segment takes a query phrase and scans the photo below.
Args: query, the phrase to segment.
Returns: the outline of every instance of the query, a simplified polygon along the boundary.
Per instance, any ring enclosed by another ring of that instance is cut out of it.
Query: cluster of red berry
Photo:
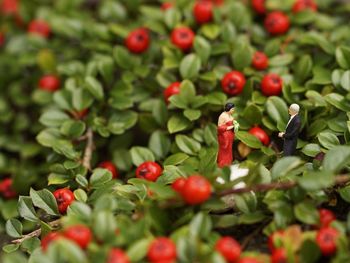
[[[13,185],[13,180],[10,178],[6,178],[0,182],[0,195],[1,195],[6,199],[10,199],[14,198],[18,196],[17,192],[15,191],[12,185]]]
[[[323,256],[331,256],[336,252],[337,248],[337,239],[340,235],[339,231],[331,226],[330,225],[336,218],[333,212],[327,209],[319,209],[319,213],[320,223],[318,226],[314,226],[317,230],[316,234],[315,241],[319,248]],[[286,250],[283,246],[283,241],[285,234],[284,230],[280,230],[275,232],[270,235],[268,241],[268,245],[272,254],[271,259],[271,263],[288,262],[288,255]]]

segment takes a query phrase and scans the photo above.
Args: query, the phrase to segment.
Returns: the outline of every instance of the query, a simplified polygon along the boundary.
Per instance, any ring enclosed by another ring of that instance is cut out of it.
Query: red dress
[[[218,126],[217,131],[218,140],[219,148],[218,152],[217,163],[219,167],[227,166],[231,165],[231,164],[233,160],[232,147],[234,139],[234,134],[233,129],[229,130],[226,130],[226,128],[233,125],[233,121],[229,121],[222,125]]]

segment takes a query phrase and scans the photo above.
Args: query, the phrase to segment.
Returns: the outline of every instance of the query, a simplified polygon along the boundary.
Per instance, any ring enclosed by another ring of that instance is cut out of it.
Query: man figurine
[[[291,116],[287,124],[285,132],[279,132],[278,136],[284,139],[283,148],[283,152],[284,156],[292,156],[294,153],[296,149],[299,132],[301,125],[301,121],[299,115],[298,115],[300,108],[298,104],[291,104],[288,111],[290,116]]]

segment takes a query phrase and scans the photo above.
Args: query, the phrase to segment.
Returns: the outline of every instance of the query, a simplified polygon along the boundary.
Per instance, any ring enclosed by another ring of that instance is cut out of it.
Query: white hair
[[[290,109],[296,113],[299,113],[300,107],[299,105],[294,103],[295,104],[291,104],[290,107]]]

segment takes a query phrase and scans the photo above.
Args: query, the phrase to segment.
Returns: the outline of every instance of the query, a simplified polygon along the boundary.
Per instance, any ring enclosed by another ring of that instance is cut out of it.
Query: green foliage
[[[225,0],[223,6],[214,6],[213,21],[202,24],[196,23],[192,10],[195,1],[179,0],[168,10],[159,9],[162,1],[114,1],[110,0],[96,1],[70,0],[52,1],[20,1],[18,15],[5,14],[0,7],[0,179],[11,178],[17,197],[10,200],[4,197],[0,201],[0,227],[7,237],[15,239],[25,238],[19,243],[4,243],[0,262],[105,262],[110,248],[122,248],[132,262],[146,262],[148,249],[154,237],[169,236],[177,246],[177,262],[226,262],[214,246],[221,233],[228,233],[241,241],[245,240],[243,229],[261,229],[267,235],[281,228],[291,232],[296,242],[284,241],[283,246],[288,249],[288,256],[298,255],[296,262],[318,262],[321,253],[315,241],[315,230],[305,225],[317,226],[320,222],[318,207],[335,205],[338,218],[333,224],[341,233],[332,262],[349,262],[350,215],[345,223],[344,209],[339,203],[350,204],[349,172],[350,164],[350,32],[347,22],[350,8],[346,1],[318,1],[318,11],[292,12],[294,1],[266,0],[267,11],[284,10],[291,20],[291,27],[285,35],[271,36],[264,30],[263,19],[252,8],[249,1]],[[218,148],[217,133],[217,119],[227,101],[236,104],[234,116],[240,125],[233,147],[236,164],[248,169],[248,175],[236,178],[227,167],[222,169],[216,166]],[[212,192],[209,200],[198,206],[186,205],[171,185],[177,178],[185,178],[194,174],[200,174],[209,180]],[[284,130],[289,118],[288,107],[292,102],[301,105],[302,127],[298,142],[296,156],[282,158],[280,153],[282,141],[276,134]],[[51,231],[61,231],[74,224],[84,224],[92,230],[93,239],[85,251],[66,237],[52,242],[46,252],[41,249],[40,240]],[[236,96],[225,94],[221,87],[222,77],[234,69],[245,74],[246,84],[242,93]],[[149,49],[139,54],[129,51],[125,41],[130,31],[140,27],[146,28],[150,38]],[[195,32],[193,47],[184,53],[170,42],[171,31],[181,25],[186,25]],[[282,95],[266,97],[261,93],[261,78],[268,73],[278,73],[283,79]],[[134,177],[136,168],[145,161],[155,161],[164,169],[155,183]],[[73,192],[75,201],[70,204],[66,213],[62,213],[52,192],[66,187]],[[27,25],[36,17],[46,21],[52,30],[48,38],[26,32]],[[52,93],[39,88],[40,78],[47,74],[55,74],[60,80],[60,88]],[[264,51],[269,58],[269,67],[262,72],[252,66],[254,51]],[[257,125],[266,131],[271,142],[265,147],[258,138],[247,131]],[[263,263],[270,262],[260,235],[254,253]],[[173,82],[181,82],[179,93],[171,96],[168,104],[163,97],[164,90]],[[118,177],[114,179],[110,170],[99,167],[100,163],[109,160],[117,166]],[[223,191],[230,191],[243,182],[250,190],[220,197]],[[301,224],[308,230],[298,234],[289,225]],[[26,234],[39,229],[42,234],[31,237]],[[242,154],[242,145],[248,152]]]

